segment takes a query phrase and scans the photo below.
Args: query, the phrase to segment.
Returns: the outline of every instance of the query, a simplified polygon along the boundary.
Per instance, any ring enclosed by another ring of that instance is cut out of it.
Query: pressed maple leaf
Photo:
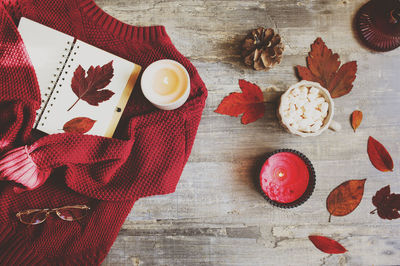
[[[369,158],[374,167],[380,171],[384,172],[393,171],[394,166],[393,161],[389,153],[386,149],[382,144],[372,137],[369,137],[368,142],[367,153],[368,151]]]
[[[330,92],[332,98],[340,97],[349,93],[353,87],[353,81],[356,79],[357,65],[356,61],[349,62],[340,66],[339,56],[337,53],[333,53],[332,50],[327,47],[321,38],[317,38],[311,46],[311,51],[307,59],[307,67],[297,66],[297,72],[301,79],[320,83],[325,88]]]
[[[75,118],[69,121],[64,124],[63,129],[65,132],[72,133],[79,133],[83,134],[91,130],[96,121],[86,117],[77,117],[79,118]]]
[[[343,216],[347,215],[356,209],[361,202],[364,191],[364,187],[366,179],[361,180],[350,180],[343,183],[337,187],[331,192],[327,198],[326,203],[327,208],[330,214],[334,216]],[[328,220],[330,221],[331,216]]]
[[[339,254],[344,253],[347,251],[341,244],[334,240],[330,238],[322,236],[314,235],[309,235],[309,240],[320,250],[326,253],[331,254]]]
[[[102,102],[109,100],[114,94],[114,92],[104,88],[110,83],[112,78],[114,75],[113,60],[103,66],[91,66],[87,72],[87,77],[85,71],[80,64],[75,71],[71,83],[71,88],[78,98],[74,104],[68,109],[68,111],[72,109],[80,100],[84,100],[91,105],[98,106]]]
[[[378,190],[372,200],[373,205],[378,208],[370,213],[373,214],[377,211],[379,216],[383,219],[390,219],[388,220],[396,219],[400,218],[400,194],[390,193],[390,185],[387,186],[382,188],[379,191]]]
[[[239,80],[239,85],[243,93],[232,93],[224,98],[218,107],[215,111],[216,113],[238,117],[241,114],[243,114],[241,121],[244,124],[248,124],[257,120],[264,116],[265,109],[265,105],[264,101],[263,94],[260,88],[256,85],[244,80]]]
[[[357,110],[353,112],[351,116],[351,124],[354,131],[355,133],[357,129],[360,125],[362,121],[363,117],[363,113],[360,111]]]

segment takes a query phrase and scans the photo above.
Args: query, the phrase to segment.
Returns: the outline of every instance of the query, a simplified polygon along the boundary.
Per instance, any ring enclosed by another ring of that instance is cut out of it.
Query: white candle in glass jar
[[[141,85],[144,96],[155,106],[160,109],[167,110],[172,110],[178,108],[185,103],[190,93],[190,79],[187,70],[179,63],[173,60],[165,59],[154,62],[147,67],[142,76]]]

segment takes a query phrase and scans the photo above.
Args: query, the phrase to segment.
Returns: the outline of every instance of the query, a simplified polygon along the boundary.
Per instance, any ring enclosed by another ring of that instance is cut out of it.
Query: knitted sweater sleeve
[[[185,57],[181,55],[168,39],[158,48],[157,59],[166,58],[174,59],[187,67],[191,80],[191,93],[187,102],[181,108],[171,111],[158,110],[154,108],[142,114],[124,118],[121,138],[107,138],[98,136],[64,133],[45,136],[30,145],[9,151],[0,161],[0,179],[14,181],[23,185],[28,189],[34,189],[42,185],[49,178],[57,178],[78,193],[102,200],[118,200],[135,199],[146,196],[170,193],[174,191],[185,164],[187,162],[204,106],[207,93],[206,89],[195,68]],[[15,38],[13,50],[16,46],[20,49],[17,54],[21,55],[25,61],[15,74],[18,80],[10,79],[7,84],[1,83],[0,106],[0,122],[11,121],[10,127],[2,127],[6,133],[2,133],[1,140],[16,146],[26,143],[33,124],[34,116],[40,100],[40,95],[33,68],[23,46],[15,25],[5,9],[1,8],[1,33],[8,32]],[[8,80],[11,72],[2,70],[2,80]],[[20,83],[21,76],[28,80],[29,86]],[[27,136],[19,142],[16,142],[16,136]],[[10,59],[0,57],[0,65]],[[26,69],[26,74],[22,75],[21,69]],[[1,42],[7,44],[7,39]],[[2,33],[0,38],[5,38]],[[10,120],[11,116],[16,121]]]
[[[0,153],[11,149],[13,146],[24,143],[29,139],[30,131],[34,122],[35,112],[40,105],[40,95],[33,67],[31,62],[22,43],[22,40],[18,33],[14,21],[16,18],[16,1],[0,1],[0,106]]]

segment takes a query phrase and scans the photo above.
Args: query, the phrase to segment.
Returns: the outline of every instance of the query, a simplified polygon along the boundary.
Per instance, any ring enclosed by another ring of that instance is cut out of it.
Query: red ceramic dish
[[[396,0],[372,0],[367,3],[357,12],[356,19],[356,25],[359,35],[366,45],[375,50],[380,51],[387,51],[392,50],[400,46],[400,1]]]
[[[279,150],[269,155],[262,167],[260,173],[260,188],[265,197],[273,204],[280,207],[294,207],[299,205],[309,198],[315,186],[315,173],[310,161],[302,154],[293,150]]]

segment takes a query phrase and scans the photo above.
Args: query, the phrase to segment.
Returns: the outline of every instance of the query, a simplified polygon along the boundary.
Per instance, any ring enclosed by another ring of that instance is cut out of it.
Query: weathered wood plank
[[[193,62],[208,87],[209,97],[193,150],[176,192],[171,195],[154,197],[138,200],[103,265],[313,265],[391,265],[400,263],[400,221],[385,221],[368,212],[373,209],[371,198],[380,187],[390,184],[393,191],[400,192],[398,161],[400,157],[400,89],[398,84],[400,49],[386,53],[372,52],[360,44],[352,29],[352,22],[356,11],[366,0],[324,0],[214,1],[96,0],[97,4],[110,14],[127,23],[135,25],[164,25],[177,48]],[[311,44],[318,36],[322,37],[329,47],[340,54],[342,61],[357,60],[359,68],[353,91],[349,95],[336,100],[335,119],[343,125],[341,133],[327,132],[318,137],[305,139],[290,135],[280,128],[275,115],[275,100],[281,92],[297,81],[294,71],[294,65],[303,65]],[[272,207],[259,195],[252,181],[257,172],[257,162],[265,153],[279,148],[294,148],[306,154],[314,164],[317,174],[317,184],[314,194],[304,205],[292,210],[284,210]],[[268,72],[256,72],[245,67],[240,60],[240,42],[249,30],[258,26],[274,27],[282,36],[286,47],[282,64]],[[277,89],[271,96],[263,119],[247,126],[241,125],[239,119],[219,115],[213,112],[224,96],[239,89],[237,82],[241,77],[255,83],[264,89],[273,85]],[[328,214],[325,208],[325,199],[331,190],[345,180],[367,178],[365,194],[360,206],[347,217],[335,217],[328,224]],[[388,148],[395,160],[395,171],[391,173],[380,173],[370,164],[366,151],[367,139],[371,134]],[[350,252],[342,255],[327,255],[314,248],[307,238],[308,234],[323,234],[339,240]],[[364,111],[364,121],[356,134],[351,130],[348,117],[355,108]]]

